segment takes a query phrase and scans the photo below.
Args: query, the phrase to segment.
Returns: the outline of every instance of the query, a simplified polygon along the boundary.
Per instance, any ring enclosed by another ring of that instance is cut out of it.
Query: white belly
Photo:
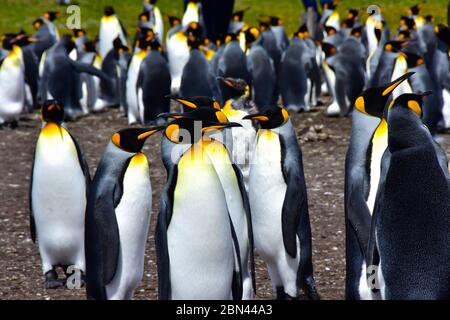
[[[287,187],[282,174],[281,167],[281,149],[278,136],[274,133],[271,133],[269,138],[260,134],[263,130],[259,130],[256,149],[250,169],[249,190],[249,198],[252,214],[253,228],[255,245],[259,253],[264,256],[264,260],[273,260],[281,254],[285,252],[283,244],[281,216],[284,199]]]
[[[172,299],[176,300],[183,299],[230,299],[232,294],[231,288],[234,265],[234,250],[225,195],[217,175],[212,165],[201,161],[196,163],[185,162],[183,157],[180,161],[176,190],[174,198],[173,215],[167,231]]]
[[[117,221],[119,230],[120,242],[120,251],[117,271],[112,281],[106,287],[108,299],[131,299],[142,278],[144,269],[144,258],[150,220],[151,216],[152,196],[152,192],[148,164],[146,160],[140,165],[130,165],[125,173],[123,183],[123,194],[120,202],[115,211]]]
[[[174,34],[167,42],[169,66],[172,81],[171,88],[173,93],[177,93],[179,90],[181,84],[181,80],[183,69],[189,59],[189,48],[185,39],[184,38],[180,38],[178,34]]]
[[[450,128],[450,93],[448,90],[444,89],[443,90],[443,106],[442,110],[445,126],[446,130],[448,128]]]
[[[85,269],[84,254],[84,224],[86,201],[86,191],[85,178],[79,163],[76,149],[68,133],[63,130],[64,140],[57,136],[48,137],[41,134],[37,144],[34,166],[32,194],[32,207],[35,220],[40,251],[43,263],[44,272],[50,270],[52,265],[76,265],[83,270]]]
[[[135,123],[140,121],[139,108],[138,98],[136,86],[138,78],[140,66],[143,59],[137,53],[132,59],[129,67],[127,80],[126,83],[126,99],[128,107],[128,120],[129,124]]]
[[[406,60],[403,56],[399,56],[396,60],[392,76],[391,81],[393,81],[402,76],[408,71],[408,68]],[[404,81],[395,89],[394,90],[392,94],[393,95],[393,99],[395,99],[403,94],[412,93],[412,89],[408,81]]]
[[[127,40],[122,30],[119,22],[116,17],[112,17],[108,18],[103,18],[100,25],[99,38],[99,53],[103,59],[105,58],[108,53],[113,47],[113,42],[116,37],[119,36],[123,44],[127,44]]]
[[[0,124],[4,122],[8,122],[13,120],[17,120],[24,108],[25,102],[25,83],[24,68],[22,52],[16,49],[11,52],[9,56],[5,58],[0,68]]]

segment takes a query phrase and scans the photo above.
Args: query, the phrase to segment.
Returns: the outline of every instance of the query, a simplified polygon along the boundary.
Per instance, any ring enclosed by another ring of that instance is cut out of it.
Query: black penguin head
[[[104,15],[108,17],[114,15],[115,13],[115,11],[113,7],[111,6],[105,6],[104,11]]]
[[[16,38],[17,34],[11,33],[6,33],[1,36],[0,39],[2,43],[2,48],[9,51],[13,49],[13,45],[14,45],[11,41]]]
[[[60,15],[61,17],[61,13],[58,11],[48,11],[44,13],[44,17],[48,20],[52,22],[56,20]]]
[[[113,47],[114,49],[119,55],[123,53],[124,52],[128,52],[129,49],[128,46],[124,45],[121,40],[119,35],[114,39],[113,43]]]
[[[167,138],[174,143],[179,144],[193,144],[201,140],[202,137],[205,133],[217,130],[221,130],[232,127],[240,127],[241,125],[236,123],[225,121],[227,122],[217,122],[214,115],[210,112],[206,112],[205,107],[191,112],[187,113],[182,116],[175,119],[167,126],[164,133]]]
[[[400,29],[403,30],[415,30],[416,28],[416,24],[414,20],[414,19],[411,18],[406,16],[402,16],[400,19]]]
[[[72,29],[73,35],[76,38],[80,38],[87,35],[87,34],[86,30],[82,29]]]
[[[348,9],[347,15],[347,19],[349,19],[353,21],[354,21],[358,18],[359,12],[357,9],[349,8],[351,9]]]
[[[269,24],[272,26],[279,26],[283,25],[283,19],[279,17],[275,16],[269,16],[268,18],[267,16]]]
[[[411,32],[408,30],[401,30],[398,34],[397,39],[400,40],[412,39]]]
[[[439,24],[435,26],[434,31],[438,39],[443,42],[449,46],[450,46],[450,28],[442,24]]]
[[[45,22],[40,18],[37,19],[32,22],[32,24],[36,31],[37,30],[41,27],[41,26],[45,24]]]
[[[331,26],[326,26],[325,29],[325,31],[329,37],[335,35],[337,32],[336,28],[335,28]]]
[[[355,20],[353,19],[345,19],[341,24],[342,28],[346,28],[348,29],[353,28],[353,27],[355,24]]]
[[[298,30],[294,33],[294,38],[295,36],[303,40],[310,37],[310,34],[306,24],[305,22],[304,24],[300,26]]]
[[[138,30],[141,33],[142,37],[137,41],[136,42],[136,47],[142,50],[146,50],[151,47],[151,43],[155,38],[156,35],[152,28],[143,27],[139,27]]]
[[[385,109],[387,103],[389,99],[390,95],[402,82],[406,80],[414,74],[414,72],[410,72],[400,77],[387,85],[382,87],[370,88],[364,91],[355,101],[355,108],[362,113],[366,114],[380,118],[384,117]]]
[[[323,3],[322,5],[323,9],[335,10],[339,2],[338,0],[333,0],[335,1],[327,2]]]
[[[260,37],[261,33],[260,29],[257,27],[252,26],[252,27],[247,28],[244,32],[245,38],[246,47],[249,48],[251,45],[253,43]]]
[[[228,43],[232,41],[239,41],[240,35],[237,33],[229,33],[225,36],[224,41],[224,43]]]
[[[190,22],[187,27],[185,34],[188,38],[192,37],[192,38],[196,37],[200,37],[203,36],[203,29],[198,22]]]
[[[267,21],[261,20],[257,21],[259,22],[259,29],[262,33],[263,32],[267,30],[270,30],[271,28],[271,26],[269,22]]]
[[[145,3],[154,5],[155,3],[156,5],[157,0],[144,0],[145,2]]]
[[[225,86],[231,89],[233,98],[234,97],[240,97],[244,95],[246,93],[248,86],[247,82],[245,80],[238,78],[229,78],[231,77],[225,78],[219,77],[218,80],[222,81]]]
[[[200,49],[204,46],[205,40],[203,37],[191,36],[192,37],[188,37],[187,45],[191,50]]]
[[[279,127],[285,124],[289,119],[289,114],[287,110],[281,107],[274,107],[270,108],[263,112],[251,115],[246,116],[242,119],[253,120],[258,121],[262,129],[274,129]]]
[[[413,68],[422,65],[426,64],[425,63],[424,57],[421,56],[417,54],[402,50],[400,53],[406,60],[407,62],[408,68]]]
[[[38,42],[40,40],[33,38],[32,38],[27,35],[21,30],[13,39],[10,39],[9,43],[14,46],[15,45],[22,47],[34,42]]]
[[[64,108],[63,104],[59,102],[56,100],[49,100],[45,101],[41,108],[41,115],[42,121],[47,122],[53,122],[58,124],[63,122],[65,117]]]
[[[145,11],[141,13],[140,13],[138,17],[138,20],[141,22],[148,22],[150,19],[150,13],[149,11]]]
[[[159,127],[145,128],[129,128],[123,129],[113,134],[111,140],[114,145],[123,150],[127,152],[134,153],[140,152],[147,138],[155,133],[164,129],[164,126]]]
[[[181,24],[181,20],[177,17],[173,16],[168,16],[169,23],[171,28],[175,27]]]
[[[433,15],[429,14],[430,15],[427,15],[424,17],[427,23],[434,23],[435,19]]]
[[[430,91],[429,91],[419,94],[404,94],[400,96],[393,101],[389,107],[389,111],[393,108],[402,108],[410,110],[413,112],[420,118],[423,116],[422,106],[427,96],[431,95],[433,93]]]
[[[337,52],[337,47],[332,44],[326,42],[322,42],[321,44],[322,50],[325,54],[325,57],[328,58],[336,54]]]
[[[356,27],[355,27],[352,29],[350,34],[355,37],[359,39],[362,35],[363,27],[364,26],[360,25]]]
[[[237,11],[232,14],[232,21],[237,22],[242,22],[243,20],[244,15],[246,10],[248,10],[248,8],[246,9]]]
[[[391,40],[393,41],[388,41],[384,46],[384,50],[390,52],[395,52],[395,53],[399,52],[405,47],[408,45],[409,45],[409,41],[401,40]]]
[[[220,110],[220,104],[216,101],[210,97],[206,96],[202,96],[188,97],[190,98],[185,97],[181,97],[169,95],[168,94],[167,98],[174,100],[178,102],[184,106],[190,109],[195,109],[203,107],[211,108],[216,110]]]
[[[411,15],[415,15],[415,16],[419,15],[422,8],[423,8],[423,4],[421,3],[418,4],[413,6],[409,8],[408,13]]]

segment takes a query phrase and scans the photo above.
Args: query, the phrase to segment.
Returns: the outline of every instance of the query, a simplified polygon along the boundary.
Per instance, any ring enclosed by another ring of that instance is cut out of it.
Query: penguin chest
[[[143,274],[145,249],[151,216],[152,197],[152,193],[148,162],[146,157],[143,153],[139,153],[132,157],[123,177],[123,193],[119,203],[116,208],[115,212],[119,230],[120,246],[118,266],[115,276],[110,284],[106,287],[109,299],[128,297],[127,294],[138,286]]]
[[[99,39],[99,52],[102,58],[105,58],[108,53],[113,47],[113,42],[116,37],[119,36],[122,43],[127,43],[127,39],[126,39],[121,27],[119,20],[114,16],[109,17],[103,17],[100,24]]]
[[[396,60],[394,66],[394,68],[392,76],[392,81],[402,76],[408,71],[408,67],[406,59],[402,56],[399,56]],[[413,92],[410,84],[408,80],[407,80],[403,82],[393,91],[393,99],[395,99],[401,95],[404,94],[411,93]]]
[[[381,161],[384,153],[388,146],[388,129],[386,121],[383,119],[375,131],[372,139],[370,160],[370,184],[369,195],[367,200],[367,204],[371,214],[373,213],[376,197],[380,180],[381,172]]]
[[[255,237],[261,237],[273,235],[275,231],[281,234],[281,214],[287,187],[283,177],[282,168],[281,146],[278,134],[270,130],[259,130],[257,138],[257,143],[255,153],[250,167],[249,190],[249,197],[255,229]]]
[[[71,137],[65,128],[49,122],[42,130],[37,143],[33,170],[32,197],[32,207],[39,239],[41,246],[61,250],[66,246],[71,246],[74,242],[83,244],[84,230],[84,219],[86,203],[86,187],[85,178],[79,162],[77,150]]]
[[[145,52],[141,51],[133,56],[128,71],[126,86],[126,98],[128,107],[128,111],[129,123],[132,123],[138,121],[140,117],[139,114],[139,108],[138,93],[137,82],[140,70],[141,63],[145,57]]]
[[[181,157],[178,166],[177,183],[174,192],[173,213],[167,232],[171,282],[172,299],[230,299],[231,286],[234,263],[234,252],[227,206],[225,195],[218,176],[212,164],[204,152],[203,157],[192,154],[192,148]]]

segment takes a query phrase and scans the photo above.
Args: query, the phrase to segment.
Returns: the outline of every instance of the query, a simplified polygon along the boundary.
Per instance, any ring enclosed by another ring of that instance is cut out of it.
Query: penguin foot
[[[60,279],[58,279],[58,276],[55,270],[54,269],[45,273],[45,283],[44,285],[45,289],[55,289],[64,286],[65,282],[64,280]]]
[[[310,278],[305,279],[305,282],[302,288],[303,291],[307,298],[311,300],[319,300],[321,299],[319,294],[317,291],[314,279],[312,277]]]

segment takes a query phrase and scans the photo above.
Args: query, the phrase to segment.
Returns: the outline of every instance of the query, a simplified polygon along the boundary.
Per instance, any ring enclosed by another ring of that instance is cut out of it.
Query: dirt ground
[[[292,115],[303,153],[304,167],[307,182],[313,241],[313,263],[318,290],[323,299],[344,299],[345,254],[344,237],[344,161],[348,143],[352,119],[326,118],[323,113],[324,108],[320,107],[312,112]],[[44,290],[38,247],[31,240],[29,234],[29,224],[28,193],[33,150],[39,132],[40,124],[38,113],[28,116],[31,121],[21,122],[20,127],[14,130],[7,128],[0,130],[0,299],[85,299],[85,289],[73,290],[63,288],[55,290]],[[84,150],[92,175],[110,137],[114,131],[127,126],[127,120],[116,110],[111,110],[101,114],[90,115],[74,123],[69,123],[68,128]],[[165,182],[166,174],[160,159],[160,147],[159,138],[156,134],[148,140],[144,149],[150,161],[153,196],[152,222],[146,251],[144,276],[141,285],[136,292],[135,299],[157,299],[156,263],[153,237],[159,205],[160,194]],[[274,299],[272,288],[263,262],[257,258],[257,271],[258,299]],[[450,153],[450,136],[443,136],[442,143]]]

